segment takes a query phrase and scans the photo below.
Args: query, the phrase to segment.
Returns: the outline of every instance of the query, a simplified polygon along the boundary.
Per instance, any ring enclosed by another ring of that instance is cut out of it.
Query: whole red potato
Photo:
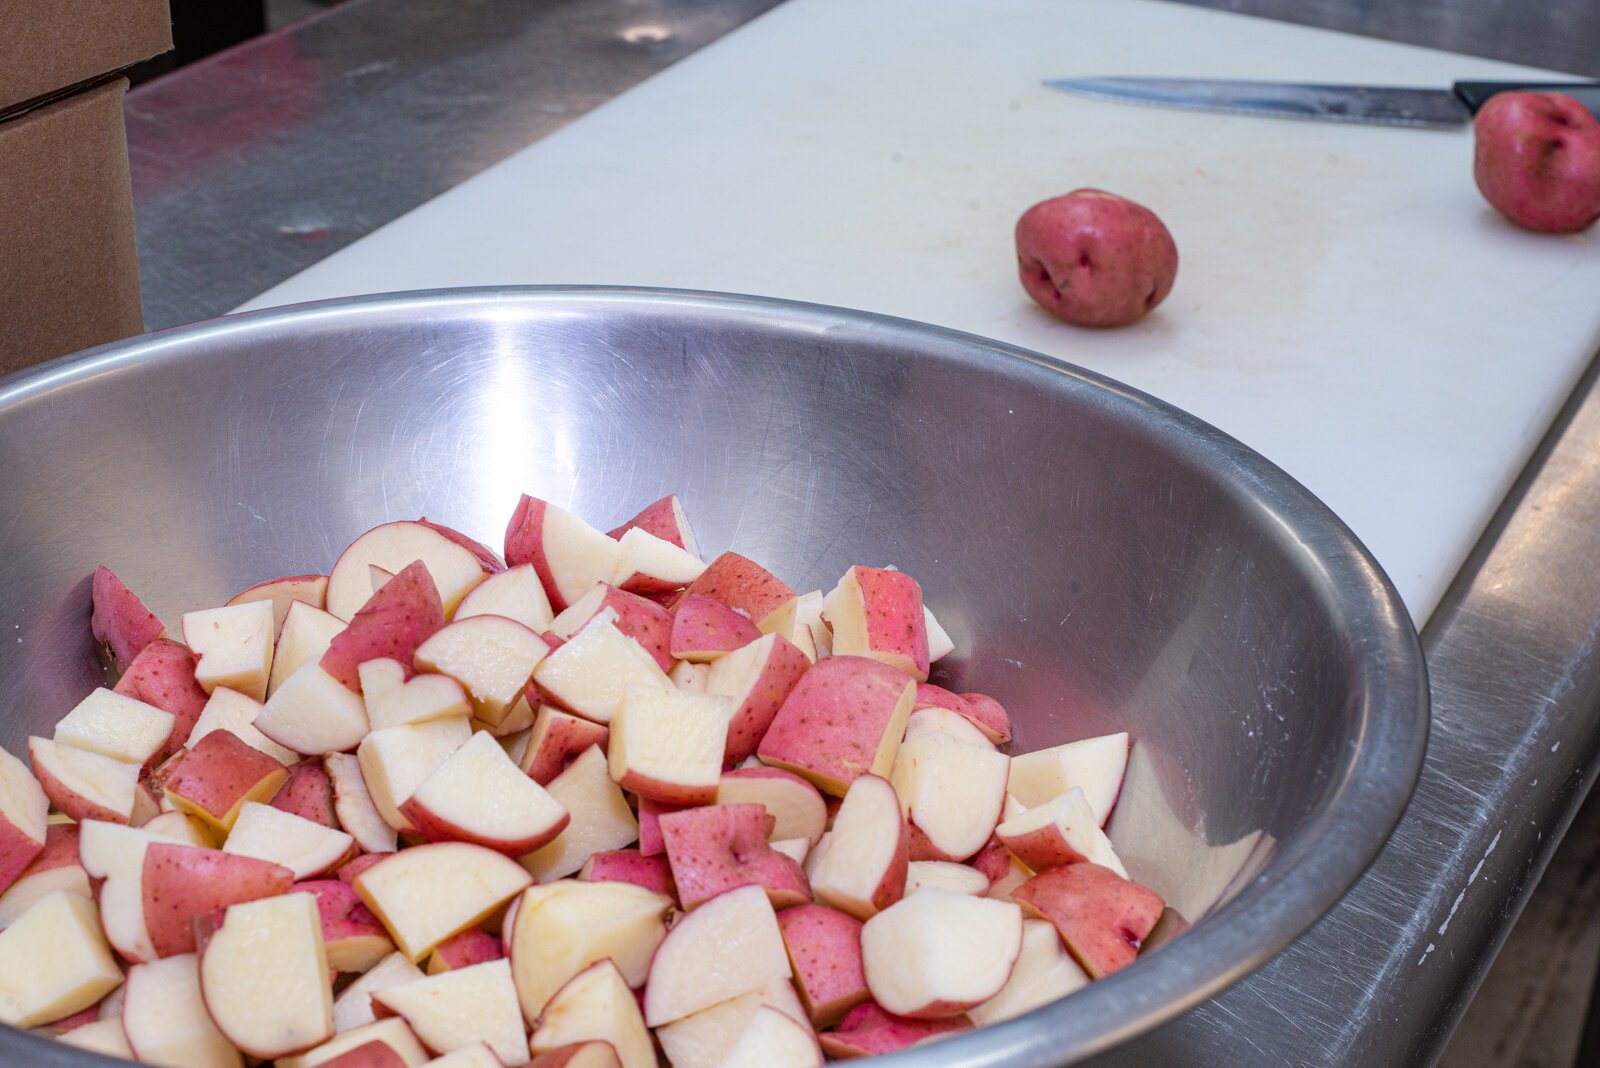
[[[1600,121],[1573,97],[1553,92],[1509,91],[1495,94],[1479,109],[1474,122],[1475,141],[1474,180],[1489,204],[1517,225],[1539,232],[1568,233],[1584,230],[1600,217]]]
[[[1035,204],[1018,219],[1015,232],[1019,276],[1024,289],[1043,308],[1059,319],[1081,326],[1112,327],[1133,323],[1158,305],[1170,293],[1178,267],[1178,250],[1167,228],[1152,211],[1128,199],[1098,189],[1082,189]]]

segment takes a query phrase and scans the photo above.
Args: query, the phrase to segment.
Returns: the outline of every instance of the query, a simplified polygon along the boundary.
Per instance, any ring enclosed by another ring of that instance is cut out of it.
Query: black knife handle
[[[1483,81],[1459,81],[1452,86],[1455,94],[1474,115],[1489,98],[1497,93],[1510,90],[1549,91],[1562,93],[1575,98],[1600,119],[1600,82],[1539,83],[1533,82]]]

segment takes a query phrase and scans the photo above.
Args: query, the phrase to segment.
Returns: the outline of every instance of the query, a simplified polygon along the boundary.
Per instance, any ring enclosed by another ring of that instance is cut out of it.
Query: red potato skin
[[[450,937],[436,946],[431,955],[430,972],[459,969],[500,959],[504,956],[501,941],[478,927],[470,927]]]
[[[1089,859],[1068,844],[1058,825],[1051,824],[1019,835],[996,836],[1019,861],[1037,873],[1068,865],[1082,862]]]
[[[896,845],[883,877],[876,887],[870,901],[874,913],[882,911],[904,897],[909,877],[908,865],[911,858],[911,826],[902,812],[898,821],[898,835]],[[878,789],[886,789],[893,796],[893,787],[887,780],[875,775],[862,775],[860,779],[870,779],[882,784]]]
[[[343,1052],[328,1060],[320,1062],[321,1068],[409,1068],[408,1062],[388,1044],[380,1039],[375,1039]]]
[[[168,795],[183,798],[219,820],[232,811],[250,791],[266,780],[275,779],[280,785],[288,780],[289,770],[269,756],[251,747],[227,730],[216,730],[206,735],[177,761],[166,779],[165,790]]]
[[[739,704],[729,721],[724,760],[726,766],[736,765],[755,753],[786,700],[812,668],[812,662],[798,647],[781,635],[773,635],[771,649],[755,685]]]
[[[561,594],[544,549],[543,531],[546,502],[525,494],[520,499],[508,524],[504,545],[504,555],[507,566],[518,566],[525,563],[532,565],[545,591],[553,612],[559,613],[569,605]]]
[[[173,731],[145,766],[154,768],[184,746],[210,697],[195,679],[195,669],[198,659],[186,645],[169,639],[161,638],[147,644],[127,667],[113,689],[116,693],[139,700],[172,714],[174,718]]]
[[[34,839],[7,820],[0,820],[0,892],[3,892],[16,882],[34,863],[45,849],[46,842]],[[55,828],[47,826],[47,839],[49,830]]]
[[[666,608],[669,612],[675,610],[676,606],[687,595],[684,587],[662,592],[652,592],[648,590],[641,590],[635,591]]]
[[[209,942],[215,934],[224,924],[226,916],[226,909],[218,909],[211,912],[197,916],[193,919],[192,924],[196,953],[203,954]]]
[[[918,685],[917,694],[914,700],[913,714],[924,709],[936,708],[955,713],[977,728],[996,747],[1010,740],[1011,734],[1009,715],[999,703],[986,695],[974,693],[958,695],[933,684],[923,683]]]
[[[671,898],[677,899],[677,891],[668,857],[661,853],[647,856],[637,849],[625,849],[594,853],[585,864],[579,878],[589,881],[613,881],[630,883]]]
[[[629,529],[640,528],[652,535],[683,549],[687,549],[687,543],[677,523],[674,508],[675,494],[670,494],[647,506],[631,519],[607,533],[609,537],[619,541]]]
[[[897,727],[893,722],[901,703],[909,716],[909,696],[916,686],[910,677],[873,659],[849,656],[825,657],[802,675],[765,732],[756,751],[762,762],[783,767],[807,778],[823,792],[841,796],[855,778],[871,771],[887,734],[904,731],[904,716]]]
[[[418,524],[439,534],[448,540],[465,549],[475,557],[488,575],[505,570],[505,565],[498,554],[483,544],[452,528],[430,521],[424,517],[417,520]]]
[[[760,565],[742,555],[730,551],[724,553],[711,562],[703,573],[685,588],[685,596],[703,595],[745,612],[759,627],[764,619],[779,611],[796,598],[794,590]]]
[[[641,797],[638,802],[637,817],[640,829],[639,848],[642,855],[649,857],[664,854],[666,848],[659,821],[663,815],[684,810],[687,806],[671,804]]]
[[[75,821],[94,820],[125,825],[130,823],[129,814],[114,811],[90,802],[48,771],[46,765],[38,758],[34,743],[30,740],[30,759],[35,777],[50,802],[56,809]]]
[[[360,693],[359,665],[368,660],[390,657],[406,667],[408,679],[416,648],[445,625],[445,616],[439,591],[422,561],[416,561],[403,569],[376,591],[351,620],[347,628],[335,636],[320,661],[322,668],[353,692]]]
[[[302,602],[322,610],[326,603],[327,575],[303,574],[270,579],[250,586],[236,594],[224,604],[231,606],[265,599],[272,604],[274,613],[274,639],[280,637],[285,619],[293,603]]]
[[[611,1043],[600,1040],[591,1040],[563,1046],[534,1056],[527,1068],[622,1068]]]
[[[966,702],[967,717],[996,744],[1004,744],[1012,739],[1012,728],[1009,714],[999,702],[990,696],[979,693],[966,693],[959,696]]]
[[[1079,326],[1106,328],[1131,324],[1155,308],[1169,295],[1178,270],[1178,250],[1169,231],[1153,211],[1132,201],[1098,189],[1082,189],[1032,205],[1019,219],[1015,231],[1019,278],[1025,291],[1046,311],[1060,320]]]
[[[334,873],[339,881],[352,884],[364,871],[392,855],[388,853],[365,853],[348,861],[337,869]]]
[[[521,856],[535,851],[558,837],[570,821],[570,814],[564,814],[560,820],[537,835],[511,840],[486,837],[446,821],[412,797],[399,806],[399,811],[412,825],[415,831],[431,842],[459,841],[480,846],[514,857]]]
[[[92,600],[91,629],[94,639],[110,648],[118,669],[125,672],[140,652],[165,633],[165,626],[144,604],[141,599],[108,569],[102,565],[96,567],[92,580]]]
[[[145,780],[136,783],[133,792],[133,801],[127,822],[130,827],[141,828],[149,824],[162,814],[160,801],[161,793],[150,785],[151,775],[147,773]],[[72,817],[76,819],[81,819],[86,817]]]
[[[197,951],[194,919],[237,904],[288,893],[295,880],[291,870],[269,862],[208,849],[159,842],[151,844],[146,851],[142,875],[142,895],[147,927],[158,956],[165,957]]]
[[[632,768],[628,768],[619,779],[614,780],[622,790],[638,798],[648,798],[681,807],[686,807],[711,804],[715,801],[716,786],[702,784],[688,785],[664,779],[659,776],[643,774]]]
[[[160,805],[157,794],[149,787],[148,782],[137,784],[135,792],[135,801],[129,822],[132,827],[142,827],[160,815]]]
[[[741,791],[739,785],[753,780],[784,781],[793,783],[795,788],[803,791],[813,798],[823,827],[828,823],[826,801],[814,785],[802,777],[783,769],[763,766],[755,766],[725,771],[719,784],[717,804],[741,803],[736,798]],[[821,836],[820,832],[806,837],[813,847]]]
[[[688,552],[693,535],[679,526],[674,508],[677,495],[669,495],[650,504],[636,516],[608,533],[613,540],[620,540],[631,529],[637,528]],[[682,586],[635,572],[619,584],[625,590],[655,599],[675,598]]]
[[[615,627],[624,634],[632,638],[651,655],[663,672],[669,671],[675,663],[670,647],[673,622],[671,614],[655,602],[615,587],[608,586],[606,595],[597,607],[595,615],[609,607],[616,612]],[[590,621],[585,621],[573,634],[580,632]]]
[[[907,672],[920,682],[926,681],[929,670],[929,650],[921,588],[911,576],[903,572],[857,565],[853,570],[861,595],[866,618],[868,646],[875,652],[910,662]]]
[[[968,857],[954,856],[944,852],[935,845],[923,829],[913,822],[908,822],[909,854],[909,861],[935,861],[959,863],[966,861]]]
[[[349,883],[339,879],[317,879],[295,883],[288,892],[304,892],[312,894],[316,898],[323,939],[330,952],[341,940],[379,936],[388,941],[388,932],[379,919],[361,900]]]
[[[381,922],[361,900],[346,880],[321,878],[294,883],[287,893],[304,892],[312,894],[316,898],[325,934],[329,932],[333,921],[376,927],[379,931],[383,930]]]
[[[45,841],[31,861],[18,875],[18,879],[64,867],[81,866],[81,861],[78,848],[79,826],[75,823],[60,823],[47,825]],[[0,891],[5,888],[4,880],[0,878]]]
[[[41,773],[38,778],[53,806],[63,814],[78,822],[90,820],[132,826],[131,815],[122,813],[90,803],[86,803],[66,786],[47,774]]]
[[[334,794],[331,782],[320,761],[314,759],[290,767],[288,777],[270,803],[272,807],[334,829],[340,829],[334,805]]]
[[[913,711],[928,707],[937,707],[949,710],[970,718],[965,699],[954,692],[932,683],[922,682],[917,685],[913,706]]]
[[[541,708],[521,764],[522,770],[543,787],[568,767],[579,755],[592,746],[608,747],[609,728],[551,706]]]
[[[152,798],[158,799],[163,796],[167,782],[177,768],[181,758],[187,754],[188,749],[179,749],[171,758],[153,768],[143,779],[140,785],[151,794]]]
[[[510,956],[515,926],[521,900],[520,895],[512,898],[497,914],[491,916],[484,921],[484,929],[496,933],[500,940],[501,952],[503,956]]]
[[[684,596],[673,608],[669,649],[671,658],[703,663],[751,643],[762,635],[756,625],[736,610],[713,598],[698,594]]]
[[[833,1026],[855,1007],[871,999],[862,964],[860,940],[862,922],[846,913],[818,904],[804,904],[777,912],[777,918],[794,971],[796,987],[813,1025],[819,1029]]]
[[[630,593],[640,596],[670,611],[681,597],[683,588],[681,583],[673,583],[635,571],[618,583],[618,588]]]
[[[36,1030],[45,1032],[54,1036],[61,1035],[76,1029],[98,1021],[100,1005],[97,1003],[69,1016],[39,1026]]]
[[[1474,121],[1474,182],[1490,205],[1516,225],[1540,233],[1573,233],[1588,229],[1600,216],[1600,120],[1571,96],[1552,92],[1511,91],[1495,94],[1479,110]]]
[[[748,885],[762,885],[776,910],[811,901],[810,885],[801,866],[790,857],[772,850],[768,841],[776,819],[761,805],[699,806],[663,815],[660,821],[667,856],[682,908],[688,911],[722,893]]]
[[[978,1003],[967,1001],[956,1002],[944,1000],[936,1000],[919,1008],[914,1015],[902,1017],[902,1019],[917,1021],[925,1020],[929,1021],[959,1017]]]
[[[1164,909],[1164,900],[1148,887],[1122,878],[1103,866],[1080,862],[1040,873],[1012,891],[1012,898],[1029,914],[1051,921],[1060,932],[1067,949],[1090,976],[1096,980],[1133,962],[1144,939],[1148,936]]]
[[[1012,856],[1009,850],[997,836],[991,836],[990,840],[969,860],[969,864],[987,877],[991,888],[1010,873]]]
[[[928,1039],[971,1029],[972,1024],[963,1017],[921,1020],[898,1017],[888,1013],[874,1002],[868,1001],[847,1013],[835,1031],[822,1033],[817,1036],[825,1054],[833,1058],[846,1059],[889,1054],[906,1048]]]
[[[944,850],[917,822],[917,813],[913,810],[908,812],[910,847],[910,860],[915,861],[935,861],[965,863],[984,847],[982,843],[970,852],[951,853]],[[1006,798],[1003,781],[997,785],[1002,787],[984,799],[993,806],[986,812],[981,812],[975,808],[971,809],[975,818],[981,814],[985,820],[985,826],[992,832],[1002,821]],[[964,849],[971,843],[967,840],[959,843],[957,849]]]

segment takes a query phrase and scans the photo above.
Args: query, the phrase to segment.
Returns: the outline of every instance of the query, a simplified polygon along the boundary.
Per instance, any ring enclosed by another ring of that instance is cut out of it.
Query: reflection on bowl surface
[[[136,339],[0,382],[0,468],[10,504],[0,527],[5,639],[0,646],[0,745],[18,753],[100,679],[87,628],[89,572],[106,563],[169,622],[268,576],[328,568],[343,545],[381,520],[427,516],[496,546],[519,493],[555,500],[605,529],[668,491],[681,495],[706,555],[736,548],[803,590],[831,585],[849,564],[893,564],[914,574],[958,648],[934,680],[1000,697],[1015,719],[1018,751],[1126,728],[1137,743],[1110,833],[1131,874],[1163,894],[1193,927],[1121,972],[1027,1017],[904,1054],[907,1065],[1065,1065],[1147,1028],[1247,973],[1312,924],[1368,865],[1398,817],[1415,782],[1426,732],[1426,693],[1416,635],[1387,581],[1348,531],[1310,495],[1261,458],[1191,417],[1115,383],[984,339],[859,313],[750,298],[640,290],[559,288],[445,292],[350,300],[243,316]],[[0,1064],[76,1064],[73,1053],[0,1028]]]

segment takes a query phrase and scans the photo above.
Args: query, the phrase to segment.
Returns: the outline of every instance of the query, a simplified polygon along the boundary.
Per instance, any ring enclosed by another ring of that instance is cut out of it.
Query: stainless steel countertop
[[[1434,731],[1419,792],[1384,855],[1331,915],[1267,967],[1208,1004],[1102,1060],[1105,1065],[1193,1064],[1326,1065],[1430,1063],[1436,1058],[1593,780],[1600,751],[1600,655],[1600,392],[1593,367],[1422,634],[1432,677]],[[128,120],[148,322],[155,328],[219,314],[537,139],[773,5],[776,0],[353,0],[325,14],[130,93]],[[1600,7],[1584,0],[1388,0],[1205,0],[1204,5],[1600,77]]]
[[[141,86],[127,96],[126,109],[147,327],[156,329],[222,314],[512,154],[766,10],[779,0],[350,0],[313,17]]]

